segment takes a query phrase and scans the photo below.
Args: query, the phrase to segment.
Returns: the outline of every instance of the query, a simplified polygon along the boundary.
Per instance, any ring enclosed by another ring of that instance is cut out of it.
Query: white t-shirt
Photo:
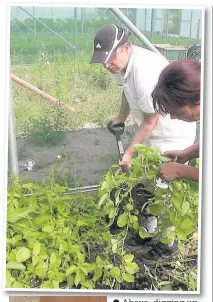
[[[113,76],[118,85],[122,85],[124,90],[125,95],[131,110],[133,117],[138,125],[138,126],[144,121],[144,113],[152,116],[155,112],[153,105],[151,94],[158,81],[159,76],[161,72],[169,63],[163,56],[154,52],[137,46],[133,46],[133,51],[128,64],[125,74],[121,73],[115,74]],[[194,143],[196,134],[196,123],[194,122],[190,123],[179,120],[172,120],[169,114],[165,116],[160,115],[152,134],[144,144],[147,145],[157,145],[163,152],[165,151],[177,149],[181,150],[186,148]]]

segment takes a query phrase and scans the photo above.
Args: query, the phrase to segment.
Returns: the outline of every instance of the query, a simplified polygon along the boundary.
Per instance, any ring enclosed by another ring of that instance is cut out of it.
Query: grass
[[[77,59],[69,58],[65,60],[59,59],[55,64],[49,64],[48,55],[46,52],[46,56],[38,58],[36,64],[32,66],[13,66],[12,72],[23,79],[74,108],[76,110],[72,113],[67,113],[64,117],[64,122],[58,130],[63,130],[71,128],[83,127],[87,123],[92,123],[100,127],[105,126],[109,119],[115,116],[119,109],[121,92],[112,79],[110,74],[99,65],[89,65],[89,56],[83,55],[79,56]],[[41,121],[54,119],[54,106],[20,85],[13,83],[13,95],[15,112],[17,136],[20,137],[31,134],[36,127],[43,127],[47,126],[47,122],[41,125]]]

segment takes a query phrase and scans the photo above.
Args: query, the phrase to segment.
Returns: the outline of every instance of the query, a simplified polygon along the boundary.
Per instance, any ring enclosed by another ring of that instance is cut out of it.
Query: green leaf
[[[53,252],[52,254],[51,252],[50,260],[50,264],[53,265],[55,264],[57,259],[56,255],[57,254]]]
[[[125,213],[122,214],[118,217],[117,224],[119,227],[123,227],[127,224],[128,220],[128,215]]]
[[[143,239],[151,236],[149,234],[144,227],[140,227],[139,230],[139,236]]]
[[[143,153],[144,150],[146,152],[147,151],[147,147],[145,145],[141,144],[135,144],[134,146],[137,152],[139,153]]]
[[[12,285],[12,288],[24,288],[25,287],[24,284],[18,281],[14,281]]]
[[[40,254],[41,246],[40,242],[36,241],[37,242],[33,245],[33,249],[32,253],[34,256],[38,256]]]
[[[25,247],[21,248],[20,248],[16,254],[16,260],[19,262],[24,262],[28,259],[30,258],[30,250],[27,248],[23,248]]]
[[[77,227],[85,226],[89,225],[89,222],[85,220],[78,220],[77,223]]]
[[[94,281],[93,283],[91,280],[89,281],[84,282],[82,287],[80,288],[85,289],[83,288],[88,289],[94,289],[95,287]]]
[[[43,261],[45,260],[41,259],[40,260],[35,269],[35,273],[38,274],[36,275],[42,278],[43,277],[46,275],[48,268],[48,264]]]
[[[95,272],[93,278],[94,283],[95,282],[100,278],[101,278],[102,274],[102,268],[98,266],[97,266],[95,270]]]
[[[38,256],[32,256],[32,262],[33,266],[35,266],[39,263],[40,257]]]
[[[11,276],[11,274],[9,270],[6,270],[6,288],[11,288],[13,283],[15,280],[15,278]]]
[[[7,263],[6,266],[7,269],[24,270],[27,268],[23,265],[23,264],[17,261],[11,261]]]
[[[124,281],[129,282],[134,282],[134,276],[131,274],[126,274],[126,273],[122,275],[124,280]]]
[[[58,289],[59,287],[59,281],[55,280],[52,280],[52,284],[53,288],[54,288]]]
[[[193,227],[194,224],[192,220],[188,218],[186,218],[181,224],[181,228],[186,230],[192,227]]]
[[[173,183],[172,181],[172,185],[174,189],[174,190],[179,191],[183,190],[182,189],[182,186],[180,182],[178,181],[174,181]]]
[[[130,273],[128,274],[133,274],[137,272],[139,269],[138,265],[134,262],[129,262],[131,263],[126,263],[124,267],[125,267],[126,272]]]
[[[183,230],[179,228],[176,230],[176,233],[179,240],[186,240],[187,239],[187,235],[185,234],[184,230]]]
[[[110,274],[113,278],[118,279],[116,278],[120,277],[120,269],[118,267],[114,267],[110,270]]]
[[[54,231],[54,227],[52,226],[45,226],[47,227],[43,227],[42,230],[43,232],[52,233]]]
[[[123,259],[126,263],[131,262],[132,262],[133,258],[134,260],[134,255],[130,254],[126,254],[123,258]]]
[[[52,288],[52,284],[51,280],[47,280],[49,281],[45,281],[41,284],[40,288]]]
[[[172,203],[177,211],[180,211],[181,210],[182,202],[181,197],[177,195],[172,195],[171,199]]]
[[[79,245],[72,245],[69,249],[71,253],[74,253],[80,251],[81,249]]]
[[[61,244],[60,242],[59,251],[59,255],[61,256],[64,252],[69,250],[69,248],[68,243],[64,242],[62,242]]]
[[[83,272],[79,271],[78,271],[75,277],[74,282],[74,283],[76,287],[80,282],[84,281],[84,276]]]
[[[125,209],[129,211],[133,210],[134,207],[133,206],[131,203],[129,203],[125,205]]]
[[[30,213],[34,212],[34,208],[33,207],[29,208],[28,207],[26,208],[19,208],[14,210],[13,208],[9,209],[8,207],[7,216],[7,221],[12,223],[16,223],[19,220],[23,218],[28,216]]]
[[[108,214],[108,215],[110,219],[114,217],[115,213],[115,211],[114,207],[112,208],[110,208]]]
[[[135,223],[138,221],[138,217],[135,215],[130,215],[130,222],[134,224]]]
[[[67,268],[66,272],[66,276],[71,275],[71,274],[76,272],[77,270],[77,266],[75,265],[71,265],[71,266]]]
[[[11,241],[14,246],[21,240],[22,240],[22,235],[18,234],[20,235],[15,235],[12,239],[11,237]]]
[[[95,267],[95,264],[91,263],[83,263],[80,267],[80,268],[84,273],[86,275],[92,271],[94,271]]]
[[[163,162],[162,163],[172,162],[171,161],[171,159],[165,156],[159,155],[159,160]]]
[[[103,261],[101,257],[99,256],[97,256],[96,259],[96,263],[98,264],[102,264]]]
[[[117,253],[116,252],[118,244],[118,241],[115,239],[111,239],[112,249],[113,253]]]
[[[165,211],[165,206],[158,204],[152,204],[148,206],[148,212],[153,215],[155,216],[159,216],[161,214]]]
[[[83,253],[79,252],[77,252],[77,256],[79,261],[79,263],[82,263],[80,264],[84,263],[85,259],[85,257]]]
[[[100,199],[98,203],[99,209],[105,201],[105,199],[106,201],[109,195],[108,193],[105,193]]]
[[[67,276],[67,283],[69,287],[69,288],[73,288],[74,282],[74,276],[70,274]]]
[[[182,207],[182,215],[184,216],[188,211],[190,206],[189,202],[185,201],[187,202],[183,202]]]

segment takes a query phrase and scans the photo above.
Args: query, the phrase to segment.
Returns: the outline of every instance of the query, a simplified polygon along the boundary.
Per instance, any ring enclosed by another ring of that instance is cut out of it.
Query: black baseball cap
[[[96,34],[94,40],[94,51],[90,63],[107,63],[114,54],[115,54],[117,47],[128,41],[128,39],[129,33],[126,33],[125,29],[116,25],[112,24],[108,25],[106,25],[99,30]]]

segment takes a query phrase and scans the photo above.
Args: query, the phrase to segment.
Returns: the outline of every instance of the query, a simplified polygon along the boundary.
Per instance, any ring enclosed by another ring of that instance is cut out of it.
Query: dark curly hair
[[[185,105],[194,104],[200,100],[200,88],[201,62],[189,59],[185,59],[172,62],[163,69],[159,77],[158,83],[152,93],[153,103],[154,109],[161,114],[169,114],[171,109],[174,111],[175,107],[176,108],[184,107]]]

